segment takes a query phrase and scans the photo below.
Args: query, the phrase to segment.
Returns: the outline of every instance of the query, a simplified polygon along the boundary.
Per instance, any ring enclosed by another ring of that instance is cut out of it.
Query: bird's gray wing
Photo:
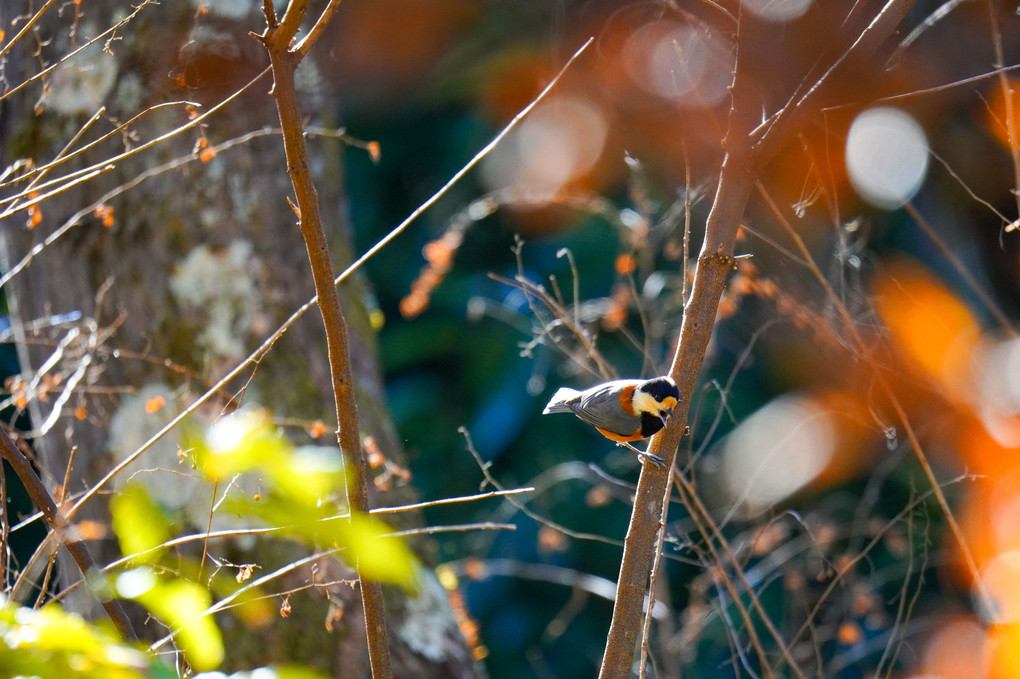
[[[583,393],[579,403],[575,409],[576,415],[583,421],[598,428],[622,435],[630,434],[641,427],[641,417],[628,415],[622,410],[619,399],[619,391],[623,388],[640,382],[633,380],[619,380],[604,384]]]

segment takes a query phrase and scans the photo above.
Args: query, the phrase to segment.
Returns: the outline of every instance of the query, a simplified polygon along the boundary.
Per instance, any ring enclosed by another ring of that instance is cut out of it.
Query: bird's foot
[[[665,460],[659,456],[639,449],[627,442],[620,442],[617,444],[629,448],[636,453],[639,458],[640,459],[651,463],[662,468],[666,468]]]
[[[641,459],[661,468],[665,468],[666,466],[665,460],[660,456],[647,452],[639,451],[638,456]]]

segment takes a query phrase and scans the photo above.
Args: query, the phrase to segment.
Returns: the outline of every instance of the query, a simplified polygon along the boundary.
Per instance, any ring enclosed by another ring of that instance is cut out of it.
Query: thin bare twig
[[[11,39],[0,48],[0,60],[4,57],[13,45],[23,38],[42,16],[57,0],[47,0],[47,2],[32,15],[18,33],[14,35]]]
[[[908,416],[892,386],[883,372],[876,370],[874,374],[877,381],[896,412],[897,418],[907,434],[910,444],[930,486],[938,504],[945,517],[955,541],[960,549],[967,567],[974,581],[977,593],[988,610],[994,610],[994,600],[988,590],[963,532],[952,511],[916,434]],[[808,250],[803,240],[782,214],[763,187],[759,183],[759,192],[769,203],[774,214],[797,245],[811,272],[823,287],[854,341],[855,347],[865,357],[870,353],[863,339],[860,335],[849,311],[834,291]]]
[[[58,507],[28,460],[4,429],[0,426],[0,454],[16,472],[33,501],[43,513],[51,529],[58,537],[71,554],[85,577],[98,572],[95,562],[85,542],[74,538],[68,529],[67,519]],[[130,621],[118,600],[102,596],[101,603],[124,639],[133,641],[136,637]]]
[[[885,6],[877,12],[870,24],[865,28],[850,47],[832,63],[829,67],[811,86],[802,96],[786,105],[769,120],[752,133],[757,150],[763,158],[770,158],[788,138],[798,122],[811,115],[816,108],[816,102],[821,96],[831,80],[831,76],[839,67],[853,56],[872,53],[897,27],[916,0],[887,0]]]
[[[867,559],[870,552],[887,539],[888,534],[896,524],[935,494],[935,489],[929,489],[914,499],[902,510],[883,525],[860,551],[838,564],[833,566],[834,574],[826,588],[818,597],[813,607],[808,613],[805,620],[791,638],[791,643],[795,643],[810,630],[814,621],[818,616],[839,583],[844,582],[843,575],[849,572],[860,563]],[[973,478],[964,474],[946,482],[946,486],[964,481]]]
[[[557,584],[576,589],[612,601],[615,596],[616,587],[613,581],[599,576],[547,563],[528,563],[515,559],[482,559],[471,558],[455,562],[447,563],[442,567],[454,569],[460,576],[469,570],[468,565],[481,565],[485,577],[494,576],[514,577]],[[646,605],[651,616],[658,620],[664,619],[668,614],[666,607],[660,603],[646,600]]]
[[[995,77],[1001,74],[1020,69],[1020,64],[1012,64],[977,75],[959,79],[945,84],[922,88],[876,98],[868,101],[869,104],[875,104],[914,98],[945,91]],[[863,105],[861,101],[855,101],[829,105],[822,108],[822,112],[835,111],[848,108],[857,108]]]
[[[342,0],[330,0],[329,4],[324,8],[316,22],[308,34],[295,46],[293,51],[297,54],[299,59],[302,59],[310,50],[321,36],[328,25],[339,8]]]
[[[17,211],[26,209],[44,201],[48,196],[61,192],[60,184],[66,184],[66,188],[72,186],[72,180],[79,180],[82,175],[94,173],[96,169],[112,166],[112,161],[96,163],[82,170],[78,170],[40,184],[41,179],[52,169],[120,134],[129,133],[131,126],[148,114],[166,108],[178,106],[199,106],[193,102],[183,101],[174,101],[155,104],[138,113],[129,120],[114,127],[75,151],[69,152],[71,148],[93,123],[99,119],[105,111],[105,107],[100,107],[89,120],[51,161],[34,168],[7,181],[0,182],[0,190],[31,178],[29,185],[18,193],[0,199],[0,205],[15,203],[0,214],[1,219]],[[44,196],[31,197],[40,190],[55,186],[59,187],[49,192]],[[26,197],[31,199],[23,204],[17,202]],[[183,131],[183,127],[176,131]]]
[[[1005,117],[1004,125],[1006,133],[1006,138],[1014,173],[1014,191],[1018,212],[1020,212],[1020,142],[1017,138],[1017,113],[1015,109],[1014,86],[1010,81],[1005,72],[1000,70],[997,77],[1003,102]],[[998,18],[998,9],[997,4],[991,0],[985,0],[988,10],[991,36],[995,57],[994,67],[1001,70],[1005,65],[1001,31]]]
[[[436,193],[417,208],[402,222],[361,256],[337,279],[337,283],[351,271],[355,270],[400,234],[424,212],[434,204],[457,182],[486,156],[536,107],[556,85],[571,66],[593,42],[594,38],[589,38],[569,59],[543,90],[526,106],[518,112],[496,136],[447,181]]]
[[[1016,338],[1018,333],[1014,329],[1010,320],[991,296],[967,268],[953,249],[949,247],[911,201],[904,204],[904,208],[910,216],[943,255],[990,314],[995,318],[1002,330],[1012,338]]]
[[[263,576],[252,580],[230,594],[218,600],[195,617],[197,618],[205,617],[230,608],[234,605],[233,602],[246,596],[253,591],[260,591],[264,584],[304,567],[315,563],[324,558],[333,556],[342,551],[342,546],[314,553],[300,559],[294,560]],[[516,530],[516,525],[486,522],[435,527],[428,527],[398,531],[379,537],[395,538],[439,532],[455,532],[475,530]],[[148,651],[154,652],[171,641],[176,635],[176,631],[172,631],[150,645]]]
[[[738,45],[728,131],[722,144],[726,154],[719,172],[719,181],[695,272],[695,277],[670,373],[678,385],[682,400],[689,406],[705,356],[727,276],[734,264],[733,251],[735,236],[760,167],[791,137],[800,121],[821,105],[819,101],[832,74],[852,55],[871,52],[894,31],[915,0],[889,0],[847,50],[837,58],[804,93],[777,112],[769,121],[752,130],[757,112],[757,101],[747,86],[747,56],[738,43],[742,25],[737,25]],[[599,679],[625,679],[629,675],[641,624],[640,603],[647,585],[667,478],[667,470],[644,464],[639,480],[618,579],[619,590]],[[670,468],[687,424],[687,411],[680,409],[671,424],[652,438],[647,451],[662,458]],[[786,661],[794,675],[803,677],[785,644],[779,643]]]
[[[146,169],[122,184],[107,191],[93,202],[77,211],[27,252],[18,263],[13,265],[0,276],[0,289],[26,268],[43,251],[74,228],[80,225],[83,218],[93,213],[98,208],[149,179],[179,168],[190,163],[201,162],[201,157],[193,153],[187,153],[157,166]],[[281,134],[279,128],[265,127],[225,141],[208,148],[217,154],[261,136]],[[318,128],[310,128],[306,131],[311,135],[328,136],[347,140],[343,132]],[[125,350],[121,350],[122,357],[129,355]],[[70,155],[76,155],[80,150]],[[165,363],[161,358],[160,363]]]
[[[695,489],[679,469],[673,468],[672,473],[673,482],[680,488],[685,505],[691,512],[691,516],[704,540],[714,563],[722,566],[724,563],[713,542],[718,542],[728,561],[733,565],[735,573],[761,620],[779,648],[785,661],[795,675],[804,679],[804,676],[790,654],[790,648],[773,624],[759,598],[748,580],[730,546],[698,496]],[[721,567],[718,573],[743,620],[752,644],[757,652],[766,676],[771,676],[774,671],[769,669],[765,652],[746,607],[741,600],[732,580]]]
[[[68,511],[69,518],[96,495],[128,466],[142,455],[158,441],[223,389],[246,368],[259,360],[271,351],[276,342],[307,312],[319,303],[316,294],[296,310],[252,352],[229,371],[215,384],[174,417],[162,428],[108,472],[86,492],[78,500]],[[551,90],[571,65],[591,43],[590,38],[573,55],[547,86],[457,172],[427,200],[420,205],[406,218],[334,279],[334,284],[338,285],[348,278],[389,243],[402,233],[428,209],[437,202],[461,179],[484,159]],[[236,93],[197,119],[182,127],[178,131],[194,125],[256,82],[271,69],[266,69]]]
[[[619,546],[619,542],[598,534],[577,532],[536,513],[512,497],[507,497],[507,501],[519,511],[535,521],[551,528],[573,539],[586,540],[591,540]],[[459,427],[458,432],[464,437],[466,448],[478,465],[485,479],[485,483],[497,489],[497,491],[504,492],[502,486],[489,470],[489,465],[483,461],[480,455],[475,448],[469,432],[465,427]]]
[[[537,299],[551,312],[552,316],[575,336],[587,355],[595,364],[598,369],[598,375],[604,379],[614,379],[617,375],[615,369],[603,356],[596,346],[587,330],[576,320],[576,316],[570,314],[540,285],[533,282],[520,273],[512,280],[489,272],[489,277],[493,280],[518,289],[524,294],[536,318],[542,318],[539,309],[533,304],[533,299]],[[566,356],[582,368],[595,372],[570,351],[563,349],[556,340],[550,337],[552,345],[561,349]],[[519,262],[519,270],[523,271],[523,267]],[[543,324],[543,331],[549,325]]]
[[[151,4],[159,4],[154,0],[143,0],[140,4],[132,8],[132,12],[97,36],[66,55],[60,60],[45,68],[41,69],[29,78],[18,85],[0,94],[0,101],[4,100],[36,80],[43,77],[90,46],[109,36],[115,34],[117,30],[131,21],[147,6]],[[43,9],[52,4],[54,0],[49,0]],[[15,41],[13,40],[4,48],[4,52]],[[37,18],[42,14],[37,14],[33,21]],[[21,37],[20,33],[15,39]]]

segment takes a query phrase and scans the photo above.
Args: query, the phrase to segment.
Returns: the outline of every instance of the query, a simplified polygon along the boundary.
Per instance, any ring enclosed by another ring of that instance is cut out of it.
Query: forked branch
[[[4,429],[0,426],[0,455],[14,469],[29,495],[42,512],[50,528],[69,551],[87,580],[90,575],[99,575],[99,570],[85,542],[74,537],[68,525],[65,515],[57,505],[29,461]],[[100,600],[122,637],[127,640],[135,640],[136,638],[131,622],[118,600],[105,597]]]
[[[325,328],[338,427],[337,436],[348,474],[348,497],[351,511],[369,512],[366,473],[366,463],[359,432],[359,418],[354,389],[346,323],[334,281],[334,271],[329,253],[329,246],[322,226],[316,190],[312,179],[304,137],[303,123],[297,100],[294,73],[303,55],[291,47],[308,4],[307,0],[291,0],[281,21],[277,22],[272,0],[265,0],[267,30],[259,38],[269,54],[274,78],[273,91],[281,122],[288,169],[295,192],[300,229],[306,246],[320,310]],[[361,577],[359,568],[359,574],[372,675],[374,679],[387,679],[392,676],[381,583]]]

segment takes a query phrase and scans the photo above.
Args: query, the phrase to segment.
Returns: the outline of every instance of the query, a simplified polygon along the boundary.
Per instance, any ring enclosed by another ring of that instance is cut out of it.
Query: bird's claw
[[[661,468],[665,468],[666,466],[665,460],[660,456],[646,452],[639,452],[638,455],[639,458]]]
[[[658,455],[643,451],[627,442],[617,442],[618,447],[619,446],[628,448],[637,454],[638,458],[644,461],[647,461],[661,468],[665,468],[666,464],[664,459]]]

